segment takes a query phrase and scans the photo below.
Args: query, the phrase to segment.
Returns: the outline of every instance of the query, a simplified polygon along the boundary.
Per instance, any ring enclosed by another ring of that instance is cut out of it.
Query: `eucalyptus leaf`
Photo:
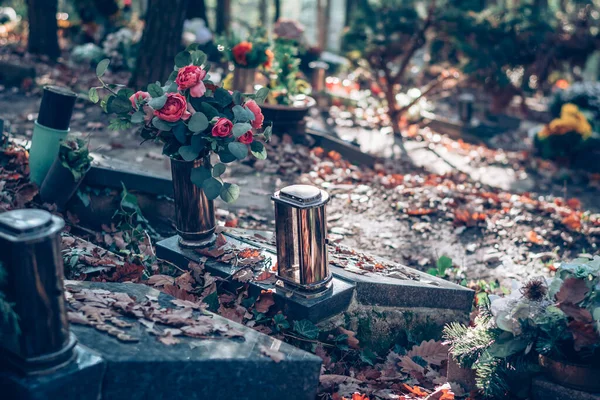
[[[201,187],[205,180],[211,178],[211,170],[204,167],[193,168],[190,175],[190,179],[196,186]]]
[[[103,59],[97,64],[96,69],[96,74],[98,78],[102,77],[105,73],[110,63],[110,60],[108,59]]]
[[[152,125],[156,128],[162,131],[167,131],[165,132],[171,131],[172,127],[171,125],[170,125],[166,122],[162,120],[157,117],[154,117],[152,120]]]
[[[239,142],[232,142],[228,144],[228,149],[231,153],[233,155],[239,160],[242,160],[247,157],[248,151],[247,145],[244,144]]]
[[[185,144],[187,139],[187,128],[184,123],[180,123],[173,127],[172,130],[175,137],[181,144]]]
[[[217,198],[221,194],[222,184],[220,181],[212,177],[206,179],[202,184],[202,188],[206,196],[209,200],[213,200]]]
[[[204,113],[207,118],[207,119],[211,120],[215,117],[219,117],[220,115],[218,110],[207,102],[201,102],[199,110],[203,113]]]
[[[193,64],[197,66],[202,66],[207,60],[207,56],[203,51],[197,50],[193,52]]]
[[[152,83],[148,85],[148,92],[152,98],[154,98],[162,96],[164,93],[163,89],[159,85],[155,83]]]
[[[232,110],[234,115],[234,118],[236,122],[244,122],[253,121],[255,118],[254,114],[248,109],[239,105],[235,105]]]
[[[265,87],[261,87],[257,92],[255,96],[255,100],[257,104],[263,104],[267,97],[269,93],[269,89]]]
[[[214,165],[212,173],[213,177],[218,177],[220,176],[224,173],[226,169],[226,165],[222,163],[216,163],[218,164]]]
[[[136,124],[141,123],[144,121],[145,113],[142,111],[136,111],[131,117],[131,122]]]
[[[254,157],[260,160],[263,160],[267,158],[267,153],[265,147],[261,142],[257,141],[253,141],[250,145],[250,150]]]
[[[232,132],[234,137],[237,138],[241,137],[243,135],[247,132],[252,129],[252,128],[251,124],[247,123],[236,123],[233,127]]]
[[[188,127],[192,132],[197,133],[202,132],[208,128],[209,122],[207,118],[203,113],[198,111],[192,115],[188,122]]]
[[[231,203],[235,202],[238,198],[240,193],[240,189],[238,185],[228,183],[224,183],[222,187],[220,194],[221,199],[227,203]]]
[[[264,130],[263,133],[265,141],[265,142],[269,142],[271,140],[272,134],[272,125],[268,125]]]
[[[223,151],[218,152],[219,158],[221,162],[227,164],[237,160],[237,158],[227,149],[221,150]]]
[[[155,110],[159,110],[163,108],[167,100],[167,97],[168,96],[164,95],[156,98],[152,98],[149,102],[149,106]]]
[[[129,100],[122,97],[112,96],[107,100],[107,104],[106,108],[108,113],[112,113],[116,114],[127,113],[131,111],[131,103]]]
[[[241,92],[235,90],[232,96],[233,98],[233,102],[237,105],[241,105],[243,101],[243,97]]]
[[[225,107],[231,104],[233,100],[232,95],[226,90],[222,88],[217,88],[214,93],[214,101],[218,103],[221,107]]]
[[[188,51],[184,51],[179,53],[175,56],[175,63],[176,67],[181,68],[182,68],[191,64],[192,60],[191,55]]]
[[[192,146],[181,146],[178,151],[182,158],[186,161],[192,161],[196,159],[199,155],[197,151],[196,152]]]
[[[191,144],[194,149],[200,153],[206,146],[206,140],[200,135],[195,135],[191,137]]]

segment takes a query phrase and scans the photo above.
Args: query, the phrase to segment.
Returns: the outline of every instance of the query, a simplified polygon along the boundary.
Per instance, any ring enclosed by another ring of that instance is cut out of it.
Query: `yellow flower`
[[[232,90],[233,80],[233,73],[228,73],[230,74],[226,75],[222,82],[222,87],[227,90]]]
[[[577,106],[571,103],[567,103],[562,106],[561,111],[561,118],[562,118],[568,115],[575,115],[580,114],[580,112]]]
[[[538,138],[544,139],[551,135],[563,135],[569,132],[577,132],[585,139],[589,138],[592,134],[592,129],[590,124],[585,117],[579,110],[577,106],[570,103],[562,105],[560,118],[554,119],[546,126],[538,132]]]
[[[302,79],[298,79],[296,82],[296,86],[299,93],[305,94],[309,94],[311,90],[311,86],[306,80]]]

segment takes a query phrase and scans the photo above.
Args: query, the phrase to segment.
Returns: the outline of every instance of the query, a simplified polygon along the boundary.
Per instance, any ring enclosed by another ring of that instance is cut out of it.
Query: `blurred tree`
[[[27,0],[29,33],[28,40],[28,51],[35,54],[48,56],[50,59],[54,60],[60,56],[60,50],[58,41],[56,13],[57,15],[57,0]]]
[[[200,18],[204,20],[208,27],[207,12],[205,2],[204,0],[188,0],[188,6],[186,15],[186,19]]]
[[[157,81],[164,83],[173,70],[173,60],[176,54],[180,51],[184,22],[188,8],[188,0],[149,0],[144,32],[140,44],[136,65],[131,78],[129,86],[137,89],[141,89],[150,83]]]
[[[226,34],[229,30],[231,15],[231,0],[217,0],[216,17],[216,29],[215,31],[217,35]]]
[[[274,20],[275,22],[279,20],[281,16],[281,0],[274,0],[274,5],[275,9]]]

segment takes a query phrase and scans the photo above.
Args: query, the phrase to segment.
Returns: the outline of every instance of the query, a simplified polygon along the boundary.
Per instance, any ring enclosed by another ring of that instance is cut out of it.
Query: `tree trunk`
[[[317,0],[317,11],[318,33],[318,44],[319,48],[323,51],[327,49],[328,38],[330,17],[331,8],[331,4],[330,0]]]
[[[266,27],[268,23],[268,5],[267,0],[259,0],[259,19],[260,17],[259,25],[261,25],[264,27]]]
[[[150,83],[157,81],[164,83],[173,70],[174,60],[175,55],[181,50],[181,41],[183,29],[183,25],[186,15],[188,0],[149,0],[145,28],[141,41],[136,66],[130,81],[130,88],[141,89]]]
[[[28,42],[28,51],[34,54],[45,55],[54,60],[60,56],[60,50],[58,40],[56,15],[57,11],[57,0],[27,0],[29,33]]]
[[[280,19],[281,15],[281,0],[274,0],[274,5],[275,9],[274,20],[276,22]]]
[[[344,23],[347,28],[351,25],[352,17],[354,13],[356,6],[356,0],[346,0],[345,15],[345,21]]]
[[[186,19],[200,18],[204,20],[207,26],[208,25],[205,1],[203,0],[189,0],[186,15]]]
[[[119,6],[115,0],[93,0],[94,5],[98,11],[103,17],[108,18],[116,14],[119,10]]]
[[[228,32],[230,23],[231,11],[231,0],[217,0],[216,17],[216,34],[223,34]]]

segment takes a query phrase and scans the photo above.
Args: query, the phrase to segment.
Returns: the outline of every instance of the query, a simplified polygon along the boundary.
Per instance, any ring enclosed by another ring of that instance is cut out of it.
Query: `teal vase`
[[[69,132],[70,121],[77,95],[68,89],[55,86],[44,87],[43,95],[37,120],[35,121],[29,156],[30,180],[39,186],[41,185],[58,154],[61,141],[64,140]]]

